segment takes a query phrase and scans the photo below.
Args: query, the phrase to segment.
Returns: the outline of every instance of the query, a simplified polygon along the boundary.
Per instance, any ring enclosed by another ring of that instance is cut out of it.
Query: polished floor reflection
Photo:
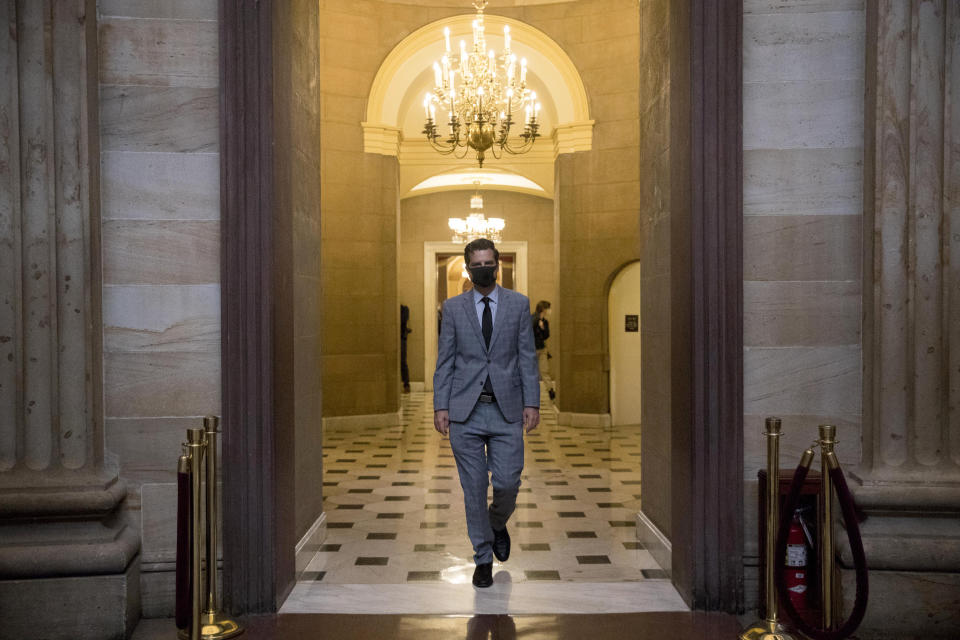
[[[544,406],[542,426],[526,437],[525,468],[517,510],[509,523],[514,548],[508,563],[494,563],[495,584],[485,595],[477,596],[469,582],[473,571],[472,550],[467,537],[461,490],[449,441],[433,431],[431,394],[415,393],[404,396],[400,426],[328,429],[324,439],[326,536],[283,611],[341,611],[409,613],[521,613],[526,612],[676,610],[685,608],[662,571],[636,538],[636,514],[640,505],[640,427],[586,428],[558,426],[553,408]]]
[[[242,620],[248,631],[241,637],[262,640],[292,640],[326,638],[341,640],[368,640],[372,638],[395,640],[564,640],[594,639],[599,640],[659,640],[663,638],[699,640],[720,640],[737,638],[740,626],[735,616],[698,612],[644,613],[637,614],[525,616],[487,615],[456,617],[440,616],[350,615],[288,615],[253,617]],[[159,640],[173,637],[173,620],[142,620],[131,640]]]

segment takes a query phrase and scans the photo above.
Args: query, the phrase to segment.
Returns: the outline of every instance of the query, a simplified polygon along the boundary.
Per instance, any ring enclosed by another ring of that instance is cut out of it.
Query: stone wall
[[[756,603],[758,571],[757,471],[765,465],[764,416],[777,415],[783,419],[782,467],[792,467],[816,433],[816,424],[828,422],[838,425],[838,456],[847,469],[860,462],[861,386],[861,257],[864,60],[864,2],[774,2],[767,0],[745,0],[743,29],[744,261],[744,403],[745,554],[748,607]]]
[[[295,515],[294,542],[299,541],[322,513],[322,430],[321,334],[322,320],[321,184],[318,178],[322,163],[320,118],[321,110],[319,77],[320,55],[318,4],[313,0],[297,0],[275,5],[274,30],[275,53],[274,58],[274,212],[275,378],[276,430],[289,433],[292,425],[294,495],[291,501]],[[298,64],[288,65],[287,60],[295,60]]]
[[[561,412],[607,414],[609,402],[605,322],[608,288],[614,274],[627,263],[640,257],[641,166],[638,142],[640,138],[639,105],[639,7],[635,1],[590,1],[530,8],[519,18],[549,34],[568,54],[581,75],[588,95],[591,117],[595,120],[592,151],[558,156],[555,187],[557,202],[557,255],[559,291],[556,305],[552,351],[555,356],[558,402]]]
[[[640,4],[640,128],[639,151],[642,170],[640,176],[640,221],[643,237],[641,277],[642,399],[642,511],[659,530],[669,537],[671,533],[671,429],[672,367],[671,346],[674,285],[671,279],[671,212],[670,171],[671,154],[670,115],[671,106],[670,7],[666,0],[646,0]]]
[[[408,198],[402,201],[400,217],[399,286],[399,303],[409,306],[411,314],[408,327],[414,330],[407,338],[407,355],[411,381],[424,381],[424,337],[427,330],[437,331],[435,317],[424,319],[424,281],[423,244],[427,241],[449,242],[451,234],[447,224],[448,217],[464,217],[468,211],[471,191],[453,191]],[[502,236],[504,241],[526,241],[528,245],[528,296],[533,306],[541,299],[554,301],[557,293],[556,272],[554,260],[553,201],[534,196],[502,191],[484,191],[484,212],[487,217],[503,217],[507,222]],[[434,363],[429,363],[426,375],[432,376]]]
[[[398,170],[396,158],[363,153],[361,122],[364,118],[366,100],[374,75],[386,54],[404,34],[400,22],[393,21],[385,3],[336,0],[320,6],[319,81],[321,96],[321,204],[324,214],[321,222],[322,244],[322,305],[324,309],[322,335],[324,416],[379,414],[396,412],[399,406],[399,318],[397,296],[396,264],[397,254]]]
[[[175,552],[175,469],[185,428],[198,425],[201,415],[220,412],[218,33],[216,0],[181,2],[144,2],[129,0],[99,0],[102,190],[104,369],[107,450],[116,455],[129,490],[126,505],[130,520],[141,529],[143,606],[145,615],[166,615],[172,611],[173,564]]]

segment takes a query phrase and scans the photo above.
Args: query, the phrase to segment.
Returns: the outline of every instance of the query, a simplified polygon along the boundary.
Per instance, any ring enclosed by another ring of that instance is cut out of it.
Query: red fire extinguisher
[[[791,525],[787,541],[784,576],[789,598],[794,608],[802,615],[808,612],[807,597],[807,576],[808,550],[805,541],[800,519],[795,511]]]

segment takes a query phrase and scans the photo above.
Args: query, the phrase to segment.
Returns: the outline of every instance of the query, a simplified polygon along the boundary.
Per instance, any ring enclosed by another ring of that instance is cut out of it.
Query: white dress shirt
[[[493,290],[485,297],[488,297],[490,301],[491,316],[493,321],[492,326],[495,326],[498,303],[498,297],[500,286],[496,285]],[[482,318],[484,307],[483,298],[484,296],[475,289],[473,289],[476,310],[478,321],[481,327],[483,323]]]

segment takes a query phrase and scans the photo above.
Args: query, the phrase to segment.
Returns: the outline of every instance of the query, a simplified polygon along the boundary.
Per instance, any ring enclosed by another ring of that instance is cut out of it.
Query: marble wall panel
[[[859,280],[862,261],[860,255],[862,237],[860,216],[806,216],[779,215],[775,216],[745,216],[744,221],[744,280]]]
[[[141,488],[141,495],[143,519],[141,537],[141,559],[142,563],[172,562],[176,555],[176,521],[177,483],[146,483]]]
[[[744,286],[744,345],[749,346],[769,346],[858,345],[861,340],[861,294],[859,281],[777,281],[769,282],[745,281]]]
[[[102,85],[100,98],[101,130],[101,144],[104,151],[214,152],[218,150],[219,136],[218,105],[219,97],[217,88],[130,86]]]
[[[116,457],[129,488],[126,517],[143,532],[143,561],[167,563],[173,561],[174,469],[186,426],[196,426],[201,415],[220,412],[219,177],[218,3],[214,0],[99,0],[102,243],[103,249],[104,386],[107,447]],[[144,573],[143,612],[172,611],[172,591],[150,588],[152,578],[170,573]]]
[[[103,291],[104,350],[110,352],[200,351],[220,353],[220,301],[218,284],[198,285],[106,285]]]
[[[744,0],[743,5],[744,14],[767,13],[771,12],[780,13],[829,12],[836,11],[863,11],[865,0]]]
[[[104,251],[104,281],[111,284],[205,284],[219,281],[219,223],[215,221],[145,221],[113,220],[104,222],[102,230]]]
[[[757,149],[745,151],[743,159],[744,184],[743,207],[744,215],[861,215],[863,205],[862,183],[863,179],[863,153],[861,147],[832,149]]]
[[[100,79],[103,84],[199,87],[216,87],[218,83],[218,24],[214,21],[192,21],[159,19],[139,20],[102,18],[99,23],[100,45]]]
[[[745,0],[743,29],[744,261],[744,472],[746,482],[744,563],[750,578],[746,607],[755,605],[757,569],[756,523],[757,519],[755,471],[765,460],[765,445],[760,435],[763,417],[773,414],[785,418],[784,456],[794,458],[814,436],[817,422],[841,422],[847,435],[843,456],[855,464],[859,459],[861,372],[861,278],[865,32],[866,22],[863,0],[782,0]]]
[[[850,79],[795,82],[745,83],[743,89],[743,144],[745,150],[764,148],[824,148],[861,147],[863,138],[863,77],[856,79]]]
[[[185,417],[107,418],[106,423],[106,448],[117,457],[122,476],[128,481],[128,490],[138,492],[142,484],[176,482],[176,462],[181,452],[181,443],[186,439],[186,429],[200,427],[201,417]]]
[[[218,16],[218,0],[98,0],[98,11],[101,17],[156,18],[171,18],[183,20],[216,20]]]
[[[780,414],[859,415],[861,407],[861,351],[859,345],[849,346],[784,347],[747,347],[744,356],[744,414]]]
[[[744,15],[743,79],[745,83],[762,82],[784,82],[806,80],[835,80],[839,78],[863,78],[865,55],[862,50],[865,27],[864,11],[860,10],[801,13],[753,13]]]
[[[141,353],[109,352],[104,355],[104,390],[106,413],[107,417],[198,416],[220,413],[220,398],[219,353],[203,352],[147,352]]]
[[[104,152],[102,156],[101,198],[103,219],[159,219],[214,220],[219,218],[219,155],[212,153],[174,153]]]

